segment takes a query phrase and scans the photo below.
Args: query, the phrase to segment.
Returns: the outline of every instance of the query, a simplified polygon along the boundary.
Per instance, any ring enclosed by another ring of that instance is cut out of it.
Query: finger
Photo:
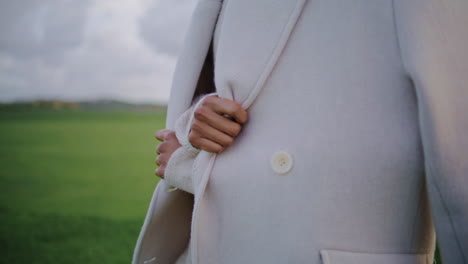
[[[159,155],[160,153],[159,149],[159,145],[157,145],[155,149],[155,153]]]
[[[158,167],[155,171],[155,175],[163,179],[164,179],[165,169],[166,168],[161,167],[159,169]]]
[[[230,145],[233,141],[233,137],[230,136],[221,131],[218,130],[205,123],[195,120],[192,125],[191,129],[199,135],[203,135],[202,137],[212,141],[224,147],[225,148]]]
[[[164,141],[174,139],[178,140],[177,139],[175,131],[169,130],[168,131],[164,136],[164,140],[166,140]]]
[[[212,127],[232,137],[234,137],[238,135],[238,134],[241,130],[241,125],[238,123],[229,119],[210,110],[205,110],[207,111],[203,111],[197,115],[194,122],[198,120],[202,122],[206,123]]]
[[[162,167],[166,166],[170,157],[170,154],[166,154],[162,153],[164,154],[159,155],[157,158],[159,164],[161,165],[158,165]]]
[[[205,99],[202,105],[211,109],[215,112],[221,115],[227,115],[233,117],[238,123],[242,124],[247,121],[247,111],[238,103],[234,101],[223,98],[215,97],[210,97]]]
[[[221,145],[217,144],[217,143],[205,138],[203,138],[196,134],[196,132],[191,132],[189,136],[189,141],[194,147],[207,151],[207,152],[218,153],[222,152],[224,149]]]
[[[157,154],[160,154],[165,152],[165,149],[167,144],[164,142],[163,142],[159,144],[158,145],[156,149]]]
[[[161,129],[163,130],[158,130],[155,134],[155,138],[161,141],[164,141],[165,135],[172,131],[167,129]]]
[[[157,166],[161,166],[160,157],[161,156],[157,156],[155,159],[155,163]]]

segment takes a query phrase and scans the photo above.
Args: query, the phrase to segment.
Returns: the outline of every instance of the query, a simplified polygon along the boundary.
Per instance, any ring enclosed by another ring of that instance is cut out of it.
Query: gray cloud
[[[0,51],[18,58],[26,58],[34,56],[46,57],[52,60],[56,60],[70,49],[78,46],[83,41],[84,26],[87,10],[90,5],[90,0],[84,0],[77,1],[69,0],[44,0],[40,1],[28,0],[3,1],[0,10]]]
[[[188,24],[195,0],[163,0],[155,2],[151,0],[17,0],[13,1],[0,1],[0,101],[40,99],[54,99],[77,100],[105,98],[114,98],[132,101],[167,101],[176,57]]]
[[[140,32],[144,40],[157,52],[166,53],[173,56],[177,55],[181,47],[185,33],[191,17],[196,1],[192,0],[181,0],[177,1],[169,0],[159,0],[151,5],[140,20]]]

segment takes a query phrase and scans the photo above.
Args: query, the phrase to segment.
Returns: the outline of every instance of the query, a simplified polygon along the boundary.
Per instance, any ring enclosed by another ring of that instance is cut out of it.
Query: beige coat
[[[361,264],[409,264],[432,263],[435,239],[433,221],[445,264],[468,263],[468,51],[468,0],[228,0],[222,3],[218,0],[200,0],[176,68],[167,117],[167,128],[177,130],[177,136],[184,146],[176,151],[169,161],[165,180],[159,183],[152,200],[135,252],[133,263],[244,264],[248,263]],[[187,131],[196,105],[192,102],[220,10],[222,10],[214,45],[214,70],[216,90],[219,96],[235,100],[248,109],[249,120],[232,146],[219,155],[193,150],[187,140]],[[168,192],[170,185],[180,189]]]

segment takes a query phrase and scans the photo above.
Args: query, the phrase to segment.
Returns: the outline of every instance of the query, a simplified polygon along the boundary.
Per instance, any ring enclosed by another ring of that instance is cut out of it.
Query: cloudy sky
[[[172,75],[179,50],[195,4],[195,0],[0,0],[0,101],[5,102],[20,100],[45,99],[84,100],[111,98],[134,102],[166,102],[169,96]]]

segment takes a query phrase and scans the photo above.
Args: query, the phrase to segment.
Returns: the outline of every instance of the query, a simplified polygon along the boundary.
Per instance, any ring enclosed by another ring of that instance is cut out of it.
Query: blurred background
[[[0,232],[1,263],[130,263],[133,250],[153,191],[158,180],[154,173],[154,163],[156,143],[153,132],[164,127],[166,108],[175,62],[196,1],[188,0],[0,0]]]

